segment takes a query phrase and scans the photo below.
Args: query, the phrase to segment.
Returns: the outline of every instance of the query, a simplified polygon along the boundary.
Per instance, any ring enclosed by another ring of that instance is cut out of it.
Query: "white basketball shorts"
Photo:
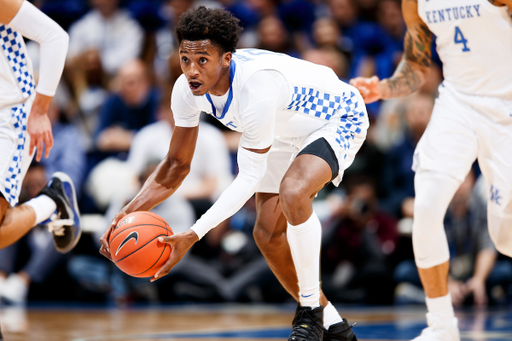
[[[440,86],[440,94],[436,101],[431,119],[425,132],[418,144],[415,152],[413,166],[414,170],[426,170],[442,172],[463,181],[475,160],[477,159],[487,184],[488,204],[489,213],[500,216],[512,214],[512,100],[468,95],[460,93],[445,82]]]
[[[299,152],[311,143],[323,137],[329,144],[333,150],[337,158],[339,165],[339,171],[338,176],[331,182],[335,185],[338,186],[342,179],[344,171],[352,164],[356,154],[365,140],[369,124],[368,117],[364,103],[360,95],[357,94],[358,100],[357,113],[347,118],[340,113],[334,116],[322,127],[309,135],[301,137],[275,137],[268,156],[266,173],[262,179],[256,192],[265,193],[273,193],[278,194],[281,181],[289,167]]]
[[[21,185],[34,155],[29,155],[30,137],[27,131],[27,121],[32,103],[32,98],[27,103],[5,108],[0,110],[0,192],[13,208],[18,202],[19,196],[21,189]]]

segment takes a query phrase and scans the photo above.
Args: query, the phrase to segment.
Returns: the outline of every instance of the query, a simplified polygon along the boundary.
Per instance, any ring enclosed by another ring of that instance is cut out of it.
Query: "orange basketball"
[[[133,212],[122,218],[110,236],[109,243],[109,248],[112,259],[119,269],[131,276],[138,277],[151,277],[161,268],[168,259],[171,251],[170,245],[158,241],[159,237],[173,235],[173,231],[164,219],[153,213],[149,212]]]

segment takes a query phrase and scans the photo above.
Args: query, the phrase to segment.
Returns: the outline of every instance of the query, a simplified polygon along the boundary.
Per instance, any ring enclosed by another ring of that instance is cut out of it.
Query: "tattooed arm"
[[[413,92],[420,87],[430,74],[432,34],[425,23],[423,22],[418,13],[417,4],[417,0],[402,0],[402,11],[405,22],[407,26],[407,30],[404,41],[404,54],[401,61],[392,77],[380,81],[376,76],[368,79],[359,77],[351,80],[350,83],[360,91],[366,103],[370,103],[380,99],[384,99],[405,96]]]

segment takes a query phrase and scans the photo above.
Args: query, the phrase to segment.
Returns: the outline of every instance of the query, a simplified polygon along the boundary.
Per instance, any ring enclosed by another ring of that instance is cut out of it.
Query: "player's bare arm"
[[[498,7],[507,6],[510,10],[512,13],[512,0],[488,0],[490,3]]]
[[[403,16],[407,26],[407,30],[404,41],[404,55],[395,72],[392,77],[379,81],[378,77],[366,78],[354,78],[350,83],[360,91],[366,103],[370,103],[380,99],[384,99],[405,96],[415,91],[423,84],[430,74],[432,34],[418,14],[417,4],[417,0],[406,0],[402,2],[402,8]]]
[[[198,132],[198,126],[192,128],[176,127],[173,133],[168,153],[155,170],[146,181],[136,197],[117,214],[113,219],[110,226],[99,240],[101,244],[100,253],[111,260],[108,248],[108,240],[111,232],[115,227],[120,219],[131,212],[140,211],[148,211],[172,195],[179,187],[189,172],[191,163],[194,153]]]

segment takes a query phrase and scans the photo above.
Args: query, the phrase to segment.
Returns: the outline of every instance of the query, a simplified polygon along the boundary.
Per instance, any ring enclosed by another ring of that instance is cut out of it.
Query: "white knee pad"
[[[419,170],[415,176],[415,189],[414,218],[412,235],[415,258],[417,267],[425,269],[433,267],[441,264],[449,260],[449,249],[443,223],[444,217],[449,204],[454,194],[460,185],[461,181],[446,174],[438,172]]]
[[[503,254],[512,257],[512,191],[501,191],[493,186],[490,190],[487,207],[488,213],[488,227],[490,236],[495,245],[497,250]]]

